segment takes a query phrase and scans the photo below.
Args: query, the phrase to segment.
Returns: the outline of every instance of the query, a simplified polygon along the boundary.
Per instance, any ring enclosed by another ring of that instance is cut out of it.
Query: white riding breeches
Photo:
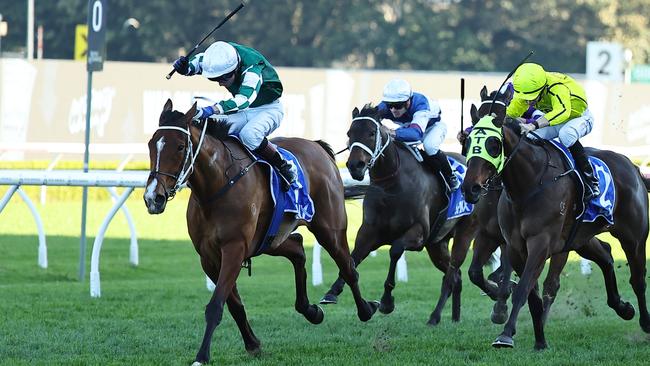
[[[561,124],[545,127],[535,131],[536,134],[545,139],[552,139],[558,136],[561,143],[567,147],[572,146],[579,139],[591,132],[594,120],[592,115],[588,108],[586,109],[581,116],[573,119]]]
[[[437,154],[440,148],[440,146],[444,140],[447,132],[447,126],[443,121],[439,121],[428,127],[425,131],[423,139],[423,143],[424,149],[427,155],[432,156]]]
[[[238,134],[244,145],[252,151],[259,147],[264,138],[270,134],[279,127],[284,115],[282,104],[278,99],[268,104],[253,108],[248,108],[226,116],[229,123],[231,123],[230,134]]]

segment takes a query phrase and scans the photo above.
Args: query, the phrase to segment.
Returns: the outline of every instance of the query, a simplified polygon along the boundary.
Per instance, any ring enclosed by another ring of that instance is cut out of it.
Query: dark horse
[[[358,232],[352,256],[357,266],[374,250],[385,244],[390,244],[390,266],[379,308],[382,313],[388,314],[394,310],[394,299],[391,293],[395,287],[395,275],[396,263],[405,250],[421,251],[425,247],[432,262],[444,275],[439,301],[429,319],[428,324],[435,325],[439,323],[442,310],[448,298],[452,295],[452,321],[460,320],[460,297],[462,286],[460,268],[467,254],[470,242],[476,234],[477,226],[474,214],[446,221],[445,212],[441,222],[437,221],[439,214],[447,209],[446,187],[440,178],[417,161],[402,143],[395,143],[386,127],[380,124],[378,109],[368,104],[360,112],[356,107],[352,114],[353,120],[348,132],[350,153],[347,164],[351,177],[361,181],[369,168],[370,185],[363,201],[363,222]],[[335,303],[343,288],[343,280],[339,277],[320,303]],[[448,241],[454,237],[452,252],[450,257]],[[456,153],[455,158],[464,163],[464,158]]]
[[[543,303],[538,293],[537,282],[547,258],[574,249],[582,256],[595,262],[603,272],[607,293],[607,303],[622,319],[630,320],[636,312],[631,304],[621,300],[617,287],[610,247],[593,236],[607,230],[620,241],[627,258],[631,273],[630,282],[638,300],[641,329],[650,333],[650,321],[645,298],[645,284],[646,263],[645,248],[648,235],[648,194],[650,181],[641,175],[638,168],[625,156],[609,151],[588,149],[588,153],[606,162],[612,172],[616,198],[613,225],[600,218],[591,223],[581,223],[573,229],[582,200],[578,187],[560,154],[546,140],[532,140],[522,135],[518,121],[508,118],[503,119],[485,115],[476,125],[470,136],[468,168],[462,188],[467,201],[476,202],[484,186],[495,177],[502,176],[505,192],[499,199],[498,213],[499,223],[507,243],[510,262],[521,278],[513,293],[511,313],[503,331],[493,343],[494,347],[513,347],[517,316],[527,299],[533,322],[536,349],[543,349],[547,347],[544,331]],[[483,152],[480,157],[473,154]]]
[[[485,185],[481,197],[483,204],[475,206],[479,224],[479,231],[474,241],[474,252],[469,271],[470,280],[481,289],[492,299],[496,301],[491,316],[492,322],[503,325],[507,320],[507,300],[511,292],[511,276],[512,268],[509,262],[505,241],[499,228],[497,212],[498,202],[503,190],[501,179],[491,179],[489,185]],[[472,124],[476,124],[481,117],[492,114],[498,119],[505,118],[507,105],[512,96],[510,90],[505,89],[492,91],[489,95],[485,86],[480,91],[481,102],[478,107],[472,104],[470,111]],[[568,252],[556,253],[551,257],[548,274],[544,282],[542,295],[544,312],[543,318],[546,319],[551,306],[555,299],[560,286],[560,275],[568,258]],[[501,248],[501,265],[498,271],[490,275],[489,278],[497,283],[484,279],[482,268],[499,245]]]
[[[144,197],[149,213],[158,214],[164,211],[166,203],[186,180],[191,191],[187,212],[187,223],[190,237],[200,257],[203,270],[217,286],[205,310],[206,327],[203,339],[194,364],[208,363],[212,334],[221,321],[225,302],[239,329],[247,351],[252,354],[260,353],[260,342],[251,329],[236,284],[242,262],[254,256],[270,222],[273,208],[269,185],[269,170],[264,164],[254,164],[255,159],[245,151],[241,144],[228,136],[229,125],[222,121],[204,121],[202,130],[191,122],[196,112],[196,104],[185,114],[172,110],[172,101],[168,100],[160,116],[160,126],[148,143],[150,155],[151,171]],[[347,219],[344,203],[344,188],[330,147],[326,143],[295,138],[274,139],[278,145],[291,151],[299,160],[305,171],[309,192],[315,206],[315,213],[311,222],[298,221],[292,216],[285,215],[277,236],[264,253],[288,258],[293,265],[295,273],[296,295],[295,309],[313,324],[322,323],[324,315],[320,307],[309,302],[306,290],[305,255],[300,234],[289,234],[299,225],[306,225],[335,261],[345,281],[351,287],[361,321],[370,320],[378,305],[363,299],[358,286],[358,275],[350,255],[346,237]],[[210,136],[205,135],[208,124],[211,130]]]

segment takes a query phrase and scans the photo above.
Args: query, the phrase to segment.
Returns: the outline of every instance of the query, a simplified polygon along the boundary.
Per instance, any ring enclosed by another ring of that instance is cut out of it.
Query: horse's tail
[[[314,141],[321,146],[332,159],[333,160],[335,160],[335,157],[334,152],[331,146],[326,142],[322,140],[320,140]]]
[[[344,198],[347,199],[356,199],[363,198],[367,192],[369,188],[369,185],[363,184],[359,185],[344,186]]]

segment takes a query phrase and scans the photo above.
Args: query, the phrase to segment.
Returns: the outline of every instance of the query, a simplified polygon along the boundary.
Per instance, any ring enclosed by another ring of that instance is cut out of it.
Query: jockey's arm
[[[221,101],[215,106],[219,109],[218,114],[232,114],[249,107],[255,100],[260,90],[262,83],[262,65],[254,65],[245,70],[242,75],[242,82],[240,88],[233,98]]]
[[[194,75],[202,73],[202,69],[201,65],[203,58],[204,53],[199,53],[191,58],[189,61],[189,68],[188,66],[189,71],[187,75],[188,76]]]
[[[513,118],[517,118],[520,117],[528,110],[529,106],[527,101],[523,99],[518,98],[514,98],[508,106],[506,110],[506,115]]]
[[[566,86],[562,84],[557,84],[549,88],[548,94],[551,99],[552,110],[543,116],[550,125],[556,125],[568,121],[571,113],[571,96],[570,89]]]
[[[436,116],[432,111],[428,110],[419,110],[414,113],[412,121],[408,125],[401,127],[396,130],[396,139],[400,141],[410,142],[417,141],[421,141],[424,135],[424,132],[430,119],[434,119],[436,122],[440,120],[439,112]]]

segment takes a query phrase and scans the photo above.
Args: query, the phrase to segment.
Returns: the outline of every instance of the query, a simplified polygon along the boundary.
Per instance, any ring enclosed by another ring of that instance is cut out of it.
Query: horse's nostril
[[[165,201],[165,196],[161,194],[157,194],[154,201],[155,201],[156,204],[159,205],[163,204]]]
[[[480,194],[481,189],[480,185],[473,185],[471,188],[471,192],[473,195],[477,195]]]

